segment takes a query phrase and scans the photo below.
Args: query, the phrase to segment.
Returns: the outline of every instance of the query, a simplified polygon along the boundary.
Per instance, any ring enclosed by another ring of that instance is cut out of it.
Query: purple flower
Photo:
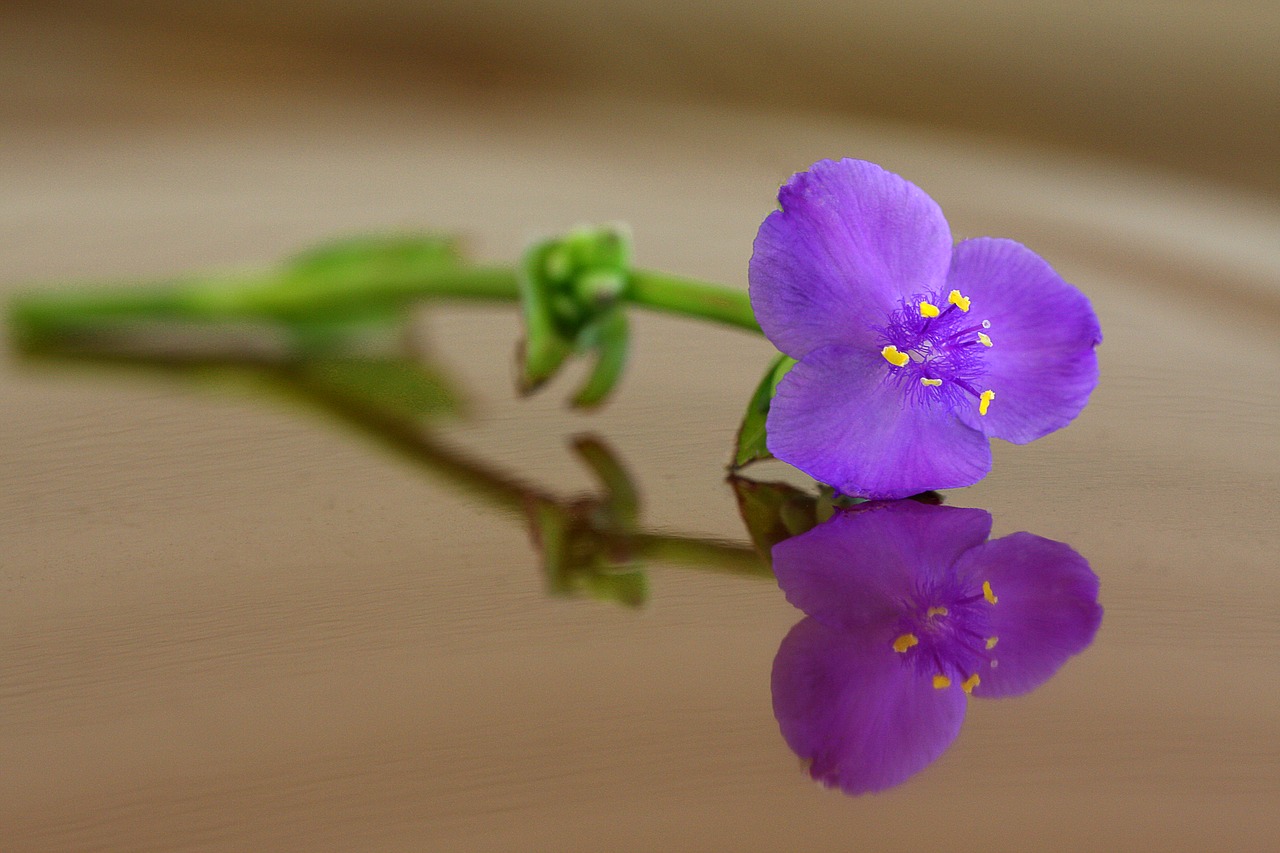
[[[1026,693],[1046,681],[1072,656],[1090,645],[1103,615],[1097,600],[1099,582],[1086,561],[1067,545],[1022,532],[987,542],[992,520],[985,511],[904,502],[867,504],[773,547],[773,568],[788,600],[807,614],[784,639],[774,661],[772,680],[774,712],[786,742],[807,764],[813,779],[855,795],[898,785],[938,758],[958,735],[969,696],[1002,697]]]
[[[867,161],[821,161],[793,177],[779,190],[780,207],[761,224],[749,270],[751,304],[764,333],[781,351],[799,361],[780,384],[766,422],[769,452],[846,494],[877,498],[903,497],[926,490],[972,485],[991,469],[989,436],[1024,444],[1068,424],[1081,411],[1098,379],[1095,346],[1102,340],[1098,321],[1086,297],[1058,276],[1044,260],[1016,242],[991,238],[968,239],[953,246],[950,230],[937,204],[915,185]]]

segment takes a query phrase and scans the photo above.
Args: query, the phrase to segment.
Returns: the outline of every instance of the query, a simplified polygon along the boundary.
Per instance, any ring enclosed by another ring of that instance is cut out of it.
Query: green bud
[[[574,280],[575,294],[581,302],[591,306],[597,310],[613,304],[625,292],[627,281],[624,272],[611,270],[586,271]]]
[[[631,245],[628,233],[622,226],[577,227],[562,237],[535,244],[527,251],[520,270],[519,283],[526,336],[521,355],[520,387],[525,394],[537,389],[557,372],[571,353],[595,352],[596,362],[587,380],[572,402],[576,406],[595,406],[604,401],[620,377],[627,360],[628,332],[620,306],[629,285]]]

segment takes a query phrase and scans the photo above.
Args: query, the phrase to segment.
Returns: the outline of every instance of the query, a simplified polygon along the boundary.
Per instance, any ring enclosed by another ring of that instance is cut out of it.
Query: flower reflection
[[[807,763],[812,778],[853,795],[882,790],[903,782],[938,758],[959,733],[968,696],[1003,697],[1029,692],[1052,676],[1069,658],[1090,645],[1103,615],[1097,600],[1099,582],[1086,560],[1067,545],[1022,532],[988,542],[992,519],[986,511],[902,502],[864,504],[773,548],[774,572],[789,601],[807,614],[782,642],[774,663],[772,682],[774,711],[787,744]]]

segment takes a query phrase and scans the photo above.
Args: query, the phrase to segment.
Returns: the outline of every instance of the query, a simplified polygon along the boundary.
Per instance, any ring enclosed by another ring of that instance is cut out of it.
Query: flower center
[[[893,651],[900,654],[924,676],[930,677],[935,688],[942,689],[957,683],[967,694],[980,683],[980,673],[998,664],[991,653],[999,640],[989,631],[989,609],[999,601],[989,582],[984,581],[980,589],[939,588],[919,590],[911,600],[905,603],[895,639],[890,643]]]
[[[984,355],[994,344],[988,332],[991,326],[988,320],[976,321],[969,317],[971,299],[952,289],[944,301],[939,295],[921,294],[903,302],[900,308],[892,313],[886,326],[879,328],[882,358],[890,365],[889,378],[898,384],[913,403],[946,405],[951,408],[977,401],[979,414],[986,415],[996,392],[982,387],[986,371]]]

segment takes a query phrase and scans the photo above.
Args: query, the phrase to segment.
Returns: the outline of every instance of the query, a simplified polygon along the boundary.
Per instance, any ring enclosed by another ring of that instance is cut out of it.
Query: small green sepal
[[[787,372],[796,364],[796,360],[785,355],[779,355],[771,364],[751,397],[738,433],[734,456],[729,470],[736,471],[755,461],[773,458],[766,445],[766,421],[770,406],[778,385]]]

